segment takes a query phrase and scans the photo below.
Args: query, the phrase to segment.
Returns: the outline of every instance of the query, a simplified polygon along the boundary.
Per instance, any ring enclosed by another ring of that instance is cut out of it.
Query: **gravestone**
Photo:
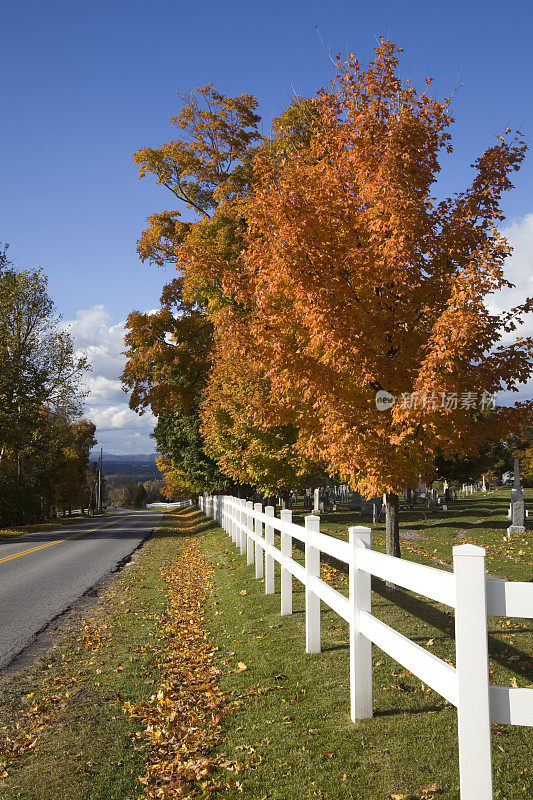
[[[517,533],[521,534],[526,532],[525,524],[526,514],[523,493],[520,483],[519,461],[516,457],[514,460],[514,487],[511,491],[511,524],[507,529],[508,536]]]
[[[350,510],[361,510],[362,506],[362,498],[359,492],[351,492],[350,500],[350,504],[349,506]]]
[[[363,499],[361,505],[361,516],[373,516],[373,506],[374,504],[372,499],[370,500]]]
[[[320,489],[316,488],[314,491],[314,499],[313,512],[314,514],[319,513],[320,509]]]
[[[378,503],[381,510],[382,500],[380,497],[374,497],[367,500],[363,498],[361,505],[361,515],[366,516],[370,516],[374,517],[374,505]]]
[[[383,503],[381,499],[376,499],[373,503],[373,509],[372,513],[373,519],[373,523],[375,524],[379,522],[379,518],[383,507]]]

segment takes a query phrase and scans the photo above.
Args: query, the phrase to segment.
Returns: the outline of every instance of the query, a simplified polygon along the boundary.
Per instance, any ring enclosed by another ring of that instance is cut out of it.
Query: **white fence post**
[[[239,515],[240,537],[239,542],[241,555],[244,555],[246,551],[246,534],[244,528],[247,519],[246,514],[246,500],[241,498],[240,503]]]
[[[233,497],[226,497],[227,508],[229,528],[229,533],[231,537],[232,543],[236,543],[236,530],[235,507],[235,501]]]
[[[360,632],[360,611],[371,611],[371,575],[358,567],[358,555],[362,548],[371,548],[371,528],[358,526],[349,528],[349,540],[351,552],[351,559],[349,565],[349,596],[352,618],[350,625],[350,686],[351,718],[354,722],[359,719],[372,717],[373,712],[372,701],[372,648],[371,641]]]
[[[232,541],[235,545],[236,539],[236,531],[235,508],[234,510],[235,501],[233,497],[226,497],[225,500],[227,504],[228,521],[229,527],[228,531]]]
[[[458,724],[460,791],[461,800],[492,800],[492,771],[487,628],[485,550],[477,546],[466,544],[453,547],[453,558],[456,587],[455,627],[456,639],[456,663],[458,687]]]
[[[275,594],[275,589],[274,558],[265,549],[265,594]],[[274,529],[271,525],[265,524],[265,529],[264,533],[266,545],[274,546]],[[264,513],[268,516],[274,517],[275,513],[275,510],[273,506],[267,506]]]
[[[255,546],[255,575],[256,579],[263,578],[264,570],[264,556],[262,547],[256,539]],[[255,531],[256,537],[262,537],[262,524],[260,520],[256,518],[255,521]],[[262,513],[263,510],[262,503],[259,502],[254,505],[254,510],[257,512]]]
[[[281,511],[281,594],[281,615],[288,615],[292,614],[292,574],[289,569],[285,566],[286,559],[292,558],[292,537],[288,531],[288,526],[292,521],[292,511],[287,509]]]
[[[305,568],[306,574],[305,597],[306,619],[306,653],[317,653],[321,651],[320,599],[310,588],[312,575],[320,577],[320,551],[313,544],[314,533],[319,532],[320,526],[320,516],[310,515],[305,518]]]
[[[240,545],[240,500],[236,498],[232,498],[232,512],[234,520],[233,533],[233,541],[236,547]]]
[[[247,565],[252,565],[254,562],[254,554],[253,539],[247,533],[246,539],[246,543]],[[247,515],[247,526],[250,531],[253,526],[253,517],[251,513],[249,513],[253,511],[253,501],[246,501]]]

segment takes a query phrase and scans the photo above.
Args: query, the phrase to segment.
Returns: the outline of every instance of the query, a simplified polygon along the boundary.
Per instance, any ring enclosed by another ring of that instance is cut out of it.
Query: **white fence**
[[[291,510],[282,510],[280,518],[275,517],[273,507],[262,508],[262,504],[226,496],[199,497],[199,507],[210,517],[218,521],[246,557],[249,565],[255,564],[255,578],[265,578],[265,593],[274,594],[274,561],[281,566],[281,615],[292,614],[292,578],[297,578],[305,587],[306,651],[313,654],[321,651],[320,600],[349,623],[351,720],[367,718],[373,714],[371,644],[375,644],[450,702],[457,707],[461,800],[492,800],[491,723],[533,726],[533,689],[489,685],[487,616],[533,618],[533,583],[493,580],[486,577],[484,548],[466,544],[453,547],[453,573],[393,557],[370,549],[370,527],[350,527],[348,542],[320,533],[320,517],[306,516],[304,527],[293,524]],[[371,615],[371,574],[455,609],[456,661],[455,668]],[[326,553],[349,566],[349,591],[346,597],[320,578],[320,552]],[[292,538],[305,543],[304,566],[292,558]],[[274,530],[281,536],[281,550],[274,546]]]
[[[168,502],[158,502],[147,504],[146,507],[147,509],[159,511],[167,511],[178,510],[182,508],[188,507],[193,504],[190,499],[188,500],[170,503]]]

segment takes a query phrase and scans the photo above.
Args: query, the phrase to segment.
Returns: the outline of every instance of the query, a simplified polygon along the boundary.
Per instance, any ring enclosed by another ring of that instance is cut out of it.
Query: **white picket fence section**
[[[461,800],[492,800],[491,723],[533,726],[533,689],[489,685],[487,616],[533,618],[533,583],[493,580],[486,577],[484,548],[466,544],[453,547],[453,573],[370,550],[371,529],[366,527],[350,527],[348,542],[320,533],[320,516],[305,516],[305,527],[293,524],[291,510],[283,510],[277,519],[272,507],[228,496],[208,495],[199,498],[199,508],[222,526],[245,556],[249,565],[255,564],[255,578],[265,578],[265,593],[274,594],[274,561],[281,566],[281,615],[292,614],[292,580],[294,576],[305,588],[306,651],[317,654],[321,649],[320,600],[324,602],[349,624],[351,720],[369,718],[373,714],[371,644],[375,644],[457,708]],[[371,575],[400,586],[455,609],[456,668],[442,660],[398,632],[371,614]],[[348,596],[344,596],[320,578],[320,555],[321,551],[347,564],[349,569]],[[292,539],[297,539],[305,544],[304,566],[292,558]],[[281,539],[281,550],[274,546],[274,531],[278,531]]]
[[[158,511],[169,511],[178,510],[192,505],[192,500],[187,500],[175,502],[156,502],[147,504],[145,508]]]

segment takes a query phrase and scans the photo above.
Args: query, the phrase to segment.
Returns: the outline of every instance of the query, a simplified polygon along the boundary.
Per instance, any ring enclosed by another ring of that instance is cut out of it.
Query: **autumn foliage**
[[[503,218],[500,199],[526,154],[522,136],[507,131],[475,161],[472,185],[450,198],[437,199],[437,181],[441,161],[452,153],[450,100],[432,97],[429,78],[423,92],[398,77],[400,48],[383,39],[366,68],[352,55],[339,60],[331,88],[321,90],[315,99],[297,99],[274,124],[271,137],[260,139],[253,97],[226,98],[205,86],[175,120],[181,138],[154,151],[144,147],[136,156],[142,175],[150,172],[198,217],[183,223],[175,211],[152,216],[139,244],[140,254],[156,263],[174,262],[179,274],[178,300],[186,310],[148,319],[140,315],[130,316],[129,362],[125,375],[136,408],[150,403],[156,413],[182,402],[180,385],[195,387],[205,448],[230,478],[268,489],[293,486],[317,465],[368,495],[415,487],[419,479],[433,480],[436,459],[474,456],[484,442],[518,432],[531,413],[530,403],[499,409],[443,402],[447,396],[487,398],[502,389],[515,389],[530,376],[533,345],[529,338],[502,345],[502,336],[517,329],[533,302],[529,300],[499,317],[488,312],[486,298],[507,284],[503,268],[510,249],[498,228]],[[397,399],[392,410],[378,410],[374,399],[377,391],[387,391]]]
[[[338,63],[332,92],[321,91],[314,105],[318,120],[315,134],[286,158],[276,160],[261,152],[255,160],[256,187],[247,204],[250,233],[244,262],[246,290],[236,289],[236,299],[254,309],[247,329],[257,360],[266,368],[275,402],[290,408],[300,433],[299,448],[309,457],[325,462],[330,473],[341,477],[367,495],[415,486],[419,479],[433,479],[435,456],[472,452],[488,437],[504,435],[522,422],[528,409],[499,409],[497,413],[481,415],[471,408],[442,408],[441,394],[471,392],[481,397],[526,380],[531,370],[532,341],[518,340],[510,346],[498,345],[503,332],[514,329],[529,303],[500,317],[488,313],[484,298],[507,284],[502,265],[510,249],[496,227],[503,217],[499,205],[502,192],[512,188],[510,176],[525,156],[522,138],[502,136],[474,163],[475,177],[470,187],[453,198],[439,201],[432,195],[441,151],[451,152],[449,103],[419,92],[398,78],[398,50],[392,43],[382,42],[372,63],[364,70],[354,56]],[[414,393],[430,401],[415,408],[397,402],[391,413],[378,410],[373,399],[379,389],[398,397]]]

